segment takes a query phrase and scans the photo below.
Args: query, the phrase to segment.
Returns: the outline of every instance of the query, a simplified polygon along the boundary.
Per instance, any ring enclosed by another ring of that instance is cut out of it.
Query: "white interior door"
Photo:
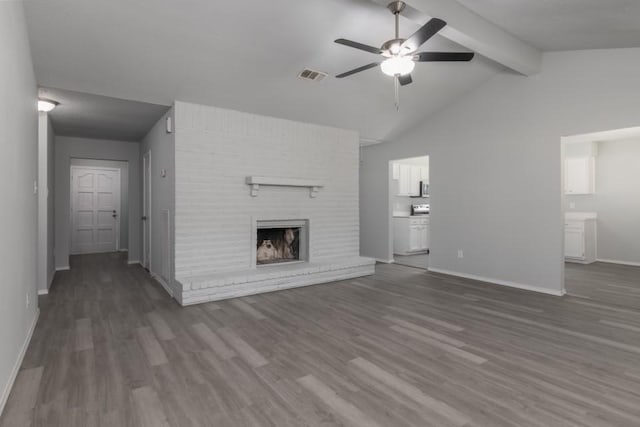
[[[119,169],[71,166],[71,254],[81,254],[117,251],[119,246],[120,190],[121,186]]]
[[[150,213],[151,199],[151,177],[150,154],[150,150],[143,155],[143,212],[142,216],[143,236],[143,265],[146,269],[150,270],[150,259],[151,237],[151,217]]]

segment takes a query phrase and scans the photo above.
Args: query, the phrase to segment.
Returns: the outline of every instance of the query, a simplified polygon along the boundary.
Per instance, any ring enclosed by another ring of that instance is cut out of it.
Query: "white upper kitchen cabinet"
[[[428,167],[426,166],[421,166],[420,169],[420,180],[423,182],[428,184],[429,182],[429,178]]]
[[[398,189],[397,196],[419,196],[420,194],[421,168],[417,166],[405,164],[398,164]]]
[[[588,157],[583,157],[567,158],[565,161],[565,194],[570,195],[578,195],[595,194],[595,157],[590,156]]]

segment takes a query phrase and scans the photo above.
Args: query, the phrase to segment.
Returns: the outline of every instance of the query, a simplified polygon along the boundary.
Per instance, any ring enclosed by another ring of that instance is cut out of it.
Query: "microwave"
[[[429,197],[429,185],[428,183],[424,181],[420,181],[420,197]]]

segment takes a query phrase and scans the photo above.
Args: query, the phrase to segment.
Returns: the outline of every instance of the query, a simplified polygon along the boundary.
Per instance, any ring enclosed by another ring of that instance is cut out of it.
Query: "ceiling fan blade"
[[[436,62],[459,61],[469,61],[476,55],[472,52],[421,52],[414,55],[414,61],[421,62]]]
[[[407,48],[410,51],[414,51],[418,48],[442,29],[446,26],[446,22],[437,18],[433,18],[430,20],[406,40],[402,43],[401,48],[403,49]]]
[[[408,74],[404,75],[398,76],[398,80],[401,86],[404,86],[412,83],[412,79],[411,74]]]
[[[341,44],[350,47],[365,51],[376,54],[380,54],[383,52],[378,48],[357,42],[341,38],[335,40],[335,43]]]
[[[335,76],[337,77],[335,78],[343,78],[375,67],[379,65],[379,62],[374,62],[354,69],[343,73]]]

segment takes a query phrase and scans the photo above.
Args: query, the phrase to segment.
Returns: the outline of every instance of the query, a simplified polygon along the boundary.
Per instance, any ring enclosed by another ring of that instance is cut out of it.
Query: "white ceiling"
[[[334,44],[332,40],[342,37],[377,46],[392,36],[393,17],[384,7],[367,0],[241,0],[230,2],[203,0],[108,0],[27,0],[25,5],[35,69],[39,85],[157,104],[168,105],[174,100],[188,101],[297,120],[358,130],[364,139],[389,140],[502,70],[500,66],[478,55],[471,63],[434,63],[417,65],[412,85],[401,89],[401,105],[399,113],[394,108],[392,80],[376,68],[345,79],[327,78],[318,83],[299,80],[296,75],[306,66],[334,75],[375,60],[377,56]],[[437,35],[424,46],[424,50],[467,50]],[[419,27],[417,23],[402,18],[401,33],[408,36]]]
[[[484,18],[498,25],[520,39],[542,50],[549,51],[612,48],[640,47],[640,0],[456,0],[460,3]]]
[[[56,135],[77,137],[131,141],[140,141],[148,131],[160,118],[168,110],[169,106],[144,103],[58,89],[40,87],[39,92],[39,97],[55,100],[60,104],[49,113]]]

